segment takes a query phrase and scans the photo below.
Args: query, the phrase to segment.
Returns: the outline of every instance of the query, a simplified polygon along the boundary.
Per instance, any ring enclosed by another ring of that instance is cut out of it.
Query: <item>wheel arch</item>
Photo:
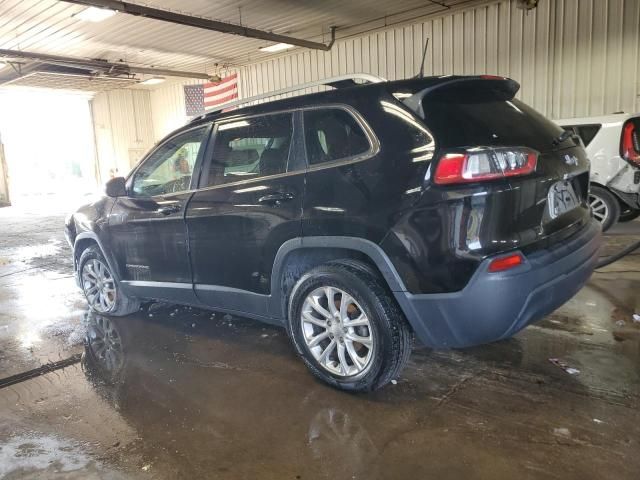
[[[596,181],[590,181],[591,185],[599,187],[605,190],[614,196],[620,205],[621,209],[628,208],[636,208],[635,205],[631,204],[616,190],[606,185]]]
[[[385,252],[376,244],[368,240],[355,237],[329,236],[317,236],[291,239],[283,244],[278,251],[275,259],[271,277],[271,291],[269,309],[270,316],[283,320],[286,318],[290,292],[297,281],[305,272],[321,264],[340,259],[348,259],[360,261],[367,264],[378,272],[392,292],[402,292],[407,291],[401,278]]]
[[[118,281],[121,279],[115,263],[103,246],[103,245],[98,236],[93,232],[82,232],[76,236],[73,249],[74,265],[75,270],[78,271],[78,263],[83,251],[95,244],[101,251],[108,265],[111,272]]]

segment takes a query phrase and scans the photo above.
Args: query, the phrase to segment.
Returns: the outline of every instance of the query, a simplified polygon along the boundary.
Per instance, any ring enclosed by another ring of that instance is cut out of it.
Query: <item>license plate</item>
[[[561,181],[554,184],[550,189],[548,195],[549,216],[554,219],[577,207],[579,203],[572,185],[566,181]]]

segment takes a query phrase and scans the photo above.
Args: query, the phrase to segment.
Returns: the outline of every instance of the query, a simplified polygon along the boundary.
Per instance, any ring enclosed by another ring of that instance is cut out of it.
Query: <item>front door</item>
[[[124,286],[137,296],[163,299],[187,303],[197,303],[193,292],[184,218],[186,205],[193,194],[192,188],[199,170],[211,127],[207,125],[181,132],[160,144],[141,164],[127,182],[129,196],[118,198],[109,217],[109,237]]]
[[[287,112],[240,118],[218,123],[216,127],[209,161],[204,164],[202,184],[188,205],[186,216],[195,289],[200,300],[212,307],[258,316],[266,316],[267,300],[271,287],[271,272],[276,253],[284,241],[301,236],[301,219],[304,178],[303,157],[298,151],[294,131],[294,113]]]

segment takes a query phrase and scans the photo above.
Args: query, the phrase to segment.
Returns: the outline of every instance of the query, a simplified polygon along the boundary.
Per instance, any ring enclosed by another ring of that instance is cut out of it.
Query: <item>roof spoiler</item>
[[[518,91],[520,87],[519,83],[509,78],[505,77],[489,75],[483,75],[479,76],[452,77],[449,79],[423,89],[403,100],[404,104],[419,115],[424,118],[424,112],[422,102],[426,97],[437,91],[442,92],[454,90],[467,91],[474,91],[491,90],[500,92],[505,100],[512,99]]]

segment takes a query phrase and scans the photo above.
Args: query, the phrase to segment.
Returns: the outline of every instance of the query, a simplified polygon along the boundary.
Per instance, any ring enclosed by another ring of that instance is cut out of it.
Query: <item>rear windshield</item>
[[[444,95],[436,94],[424,99],[423,104],[425,115],[425,121],[433,133],[441,147],[448,148],[454,147],[496,145],[509,146],[526,146],[542,152],[553,148],[552,141],[564,132],[561,128],[530,107],[516,99],[506,100],[484,94],[480,95],[458,95],[453,90]]]

